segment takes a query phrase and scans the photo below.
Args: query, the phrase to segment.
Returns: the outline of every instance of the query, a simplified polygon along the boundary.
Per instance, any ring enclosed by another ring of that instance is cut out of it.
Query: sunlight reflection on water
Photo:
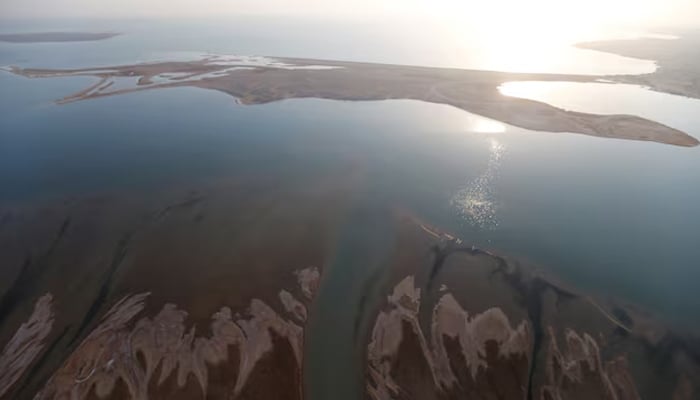
[[[503,123],[475,115],[467,115],[469,129],[474,132],[483,133],[501,133],[506,131],[506,127]]]
[[[484,172],[453,196],[452,203],[464,219],[474,226],[484,229],[491,230],[496,229],[499,224],[497,216],[497,203],[495,197],[494,183],[497,178],[503,156],[506,150],[506,146],[493,137],[489,137],[490,147],[488,164]]]

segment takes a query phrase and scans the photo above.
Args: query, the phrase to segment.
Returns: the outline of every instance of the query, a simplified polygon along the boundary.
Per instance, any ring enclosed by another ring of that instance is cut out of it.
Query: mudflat
[[[342,214],[353,183],[320,175],[306,186],[281,180],[252,177],[200,186],[197,191],[174,189],[159,193],[93,196],[72,202],[47,203],[36,207],[2,207],[4,225],[0,231],[0,254],[4,262],[0,291],[0,399],[80,399],[103,398],[125,399],[268,398],[303,399],[302,368],[306,320],[321,276],[327,249],[331,247],[338,219]]]
[[[323,173],[304,181],[249,178],[212,182],[195,190],[172,189],[161,193],[106,195],[29,207],[0,208],[4,223],[0,232],[0,253],[6,262],[0,292],[0,399],[194,399],[309,398],[309,388],[322,384],[304,362],[324,327],[311,325],[319,302],[345,301],[323,293],[323,285],[337,251],[339,233],[348,222],[352,193],[362,189],[362,179]],[[358,368],[347,371],[338,367],[348,360],[326,359],[358,382],[367,399],[454,399],[478,395],[484,398],[581,399],[697,398],[700,388],[700,340],[697,333],[677,330],[639,309],[612,299],[596,299],[537,271],[532,265],[478,248],[419,219],[406,209],[389,206],[391,243],[384,266],[362,295],[364,307],[358,310],[355,343],[341,343],[357,349]]]
[[[648,398],[691,399],[698,394],[699,369],[698,336],[672,329],[635,306],[614,300],[596,299],[541,272],[524,262],[470,246],[454,236],[405,216],[398,223],[401,227],[397,246],[382,293],[386,296],[374,307],[374,319],[365,337],[365,395],[371,399],[449,399],[472,398],[537,399],[635,399]]]

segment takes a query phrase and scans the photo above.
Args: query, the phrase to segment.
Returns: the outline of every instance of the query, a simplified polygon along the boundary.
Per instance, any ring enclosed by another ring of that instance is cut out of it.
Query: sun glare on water
[[[497,212],[497,206],[495,185],[502,159],[505,153],[506,148],[501,142],[494,137],[488,137],[489,149],[489,157],[487,165],[480,175],[466,184],[466,186],[455,193],[452,199],[452,204],[466,221],[475,227],[486,230],[493,230],[497,228],[499,224]]]
[[[472,132],[479,133],[501,133],[506,131],[506,125],[500,122],[482,117],[475,115],[467,115],[467,130]]]
[[[486,69],[492,69],[523,72],[546,72],[564,70],[573,63],[581,63],[587,60],[573,60],[574,54],[570,46],[579,42],[621,37],[627,30],[622,27],[645,19],[651,7],[643,7],[648,0],[635,1],[629,0],[577,0],[573,1],[551,0],[505,0],[473,1],[449,0],[445,7],[438,7],[449,25],[455,37],[461,37],[465,43],[469,42],[469,49],[475,51]]]

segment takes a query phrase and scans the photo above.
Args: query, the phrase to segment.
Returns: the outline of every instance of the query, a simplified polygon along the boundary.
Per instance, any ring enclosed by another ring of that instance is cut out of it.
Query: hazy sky
[[[565,22],[580,23],[585,20],[592,23],[685,25],[700,24],[700,0],[0,0],[0,17],[6,18],[23,17],[189,17],[222,16],[236,14],[289,14],[322,15],[338,17],[383,17],[387,15],[416,16],[443,18],[463,23],[481,22],[498,23],[499,17],[510,11],[505,20],[510,23],[515,17],[525,26],[529,23]]]

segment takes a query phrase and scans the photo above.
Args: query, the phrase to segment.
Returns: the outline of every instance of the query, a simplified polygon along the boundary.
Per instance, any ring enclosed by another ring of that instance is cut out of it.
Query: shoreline
[[[700,34],[696,30],[685,32],[672,40],[655,37],[647,37],[632,39],[606,40],[576,43],[574,46],[578,48],[608,53],[632,58],[654,60],[657,64],[657,70],[651,73],[638,75],[612,75],[603,77],[618,83],[635,84],[648,87],[654,91],[682,96],[691,98],[700,99],[700,55]]]
[[[516,73],[422,67],[412,67],[382,64],[242,56],[212,56],[197,61],[149,63],[96,68],[81,68],[60,70],[10,67],[8,72],[29,78],[46,78],[70,76],[96,77],[99,81],[78,92],[56,100],[60,104],[153,89],[176,87],[194,87],[220,91],[236,98],[243,104],[262,104],[292,98],[313,98],[349,101],[363,101],[405,99],[449,105],[468,112],[528,130],[561,133],[573,133],[612,138],[647,141],[689,147],[697,146],[700,141],[684,132],[644,118],[628,115],[601,115],[567,111],[542,102],[509,97],[501,94],[498,89],[503,83],[511,81],[560,81],[593,82],[602,77],[573,75]],[[127,88],[111,89],[114,83],[129,79]]]

